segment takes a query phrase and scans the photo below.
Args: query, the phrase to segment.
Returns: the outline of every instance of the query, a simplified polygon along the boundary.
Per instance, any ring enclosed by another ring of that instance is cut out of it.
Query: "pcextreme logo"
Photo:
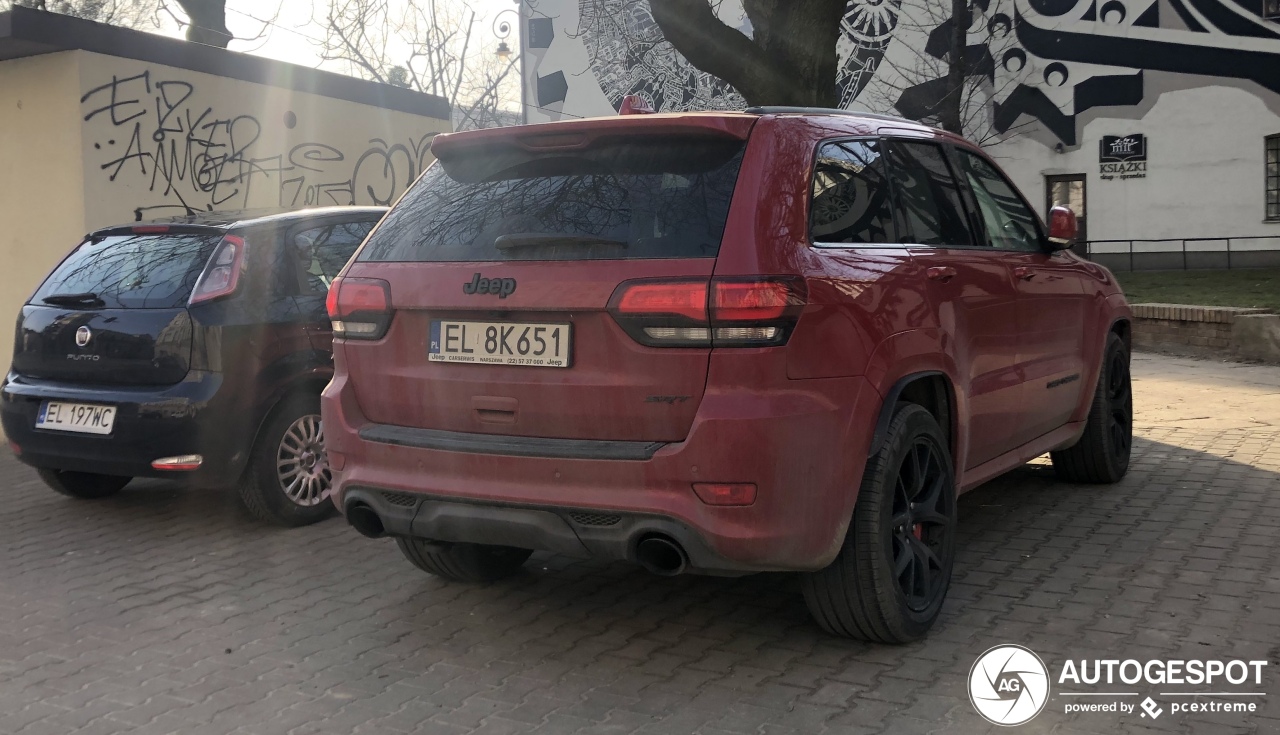
[[[1166,714],[1205,713],[1247,714],[1259,711],[1267,692],[1261,691],[1266,660],[1199,660],[1069,659],[1062,664],[1056,681],[1063,714],[1110,714],[1155,720]],[[972,666],[967,684],[970,698],[977,712],[992,724],[1014,727],[1029,722],[1044,710],[1050,698],[1050,672],[1042,659],[1028,648],[1010,643],[993,647],[982,654]]]
[[[971,668],[968,684],[969,697],[976,710],[986,719],[996,725],[1015,726],[1028,722],[1042,711],[1049,698],[1050,683],[1048,670],[1043,661],[1034,652],[1024,647],[1010,644],[993,647],[981,655]]]

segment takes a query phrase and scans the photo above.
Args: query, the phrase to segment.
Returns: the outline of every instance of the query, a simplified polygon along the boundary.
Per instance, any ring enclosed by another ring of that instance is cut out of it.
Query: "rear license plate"
[[[57,402],[49,401],[42,404],[36,422],[36,428],[70,432],[96,434],[108,434],[112,433],[116,411],[116,406]]]
[[[560,324],[432,320],[429,344],[429,361],[565,368],[570,366],[571,344],[571,324]]]

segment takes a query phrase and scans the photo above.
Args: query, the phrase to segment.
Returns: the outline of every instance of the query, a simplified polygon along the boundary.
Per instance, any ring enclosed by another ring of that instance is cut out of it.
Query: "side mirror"
[[[1050,246],[1053,250],[1063,250],[1071,248],[1078,235],[1078,223],[1077,218],[1073,211],[1064,206],[1055,206],[1050,211],[1049,234],[1048,238]]]

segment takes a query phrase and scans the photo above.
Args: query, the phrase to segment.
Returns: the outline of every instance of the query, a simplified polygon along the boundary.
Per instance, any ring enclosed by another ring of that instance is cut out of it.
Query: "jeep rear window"
[[[361,261],[418,261],[461,262],[675,258],[710,258],[718,253],[742,159],[744,141],[704,137],[631,137],[601,140],[584,149],[530,153],[509,145],[462,150],[430,167],[388,215],[356,258]]]
[[[186,305],[195,283],[213,250],[222,237],[219,233],[206,234],[170,234],[118,235],[90,238],[69,255],[45,281],[32,299],[33,304],[46,304],[45,299],[81,295],[95,295],[101,302],[87,304],[101,308],[174,308]]]

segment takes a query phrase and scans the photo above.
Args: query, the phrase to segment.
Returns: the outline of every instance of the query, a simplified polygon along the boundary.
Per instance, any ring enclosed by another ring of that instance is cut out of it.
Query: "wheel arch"
[[[1126,317],[1121,317],[1114,320],[1109,331],[1120,336],[1124,342],[1126,349],[1132,351],[1132,325],[1130,319]]]
[[[327,375],[313,373],[301,376],[283,386],[264,402],[254,425],[252,440],[247,448],[250,454],[261,438],[262,433],[281,407],[294,397],[312,395],[318,398],[331,377]]]
[[[949,376],[941,370],[926,370],[902,376],[885,393],[872,436],[868,457],[874,456],[883,447],[898,402],[907,402],[922,406],[932,414],[942,429],[950,451],[954,468],[958,451],[958,420],[955,388]]]

